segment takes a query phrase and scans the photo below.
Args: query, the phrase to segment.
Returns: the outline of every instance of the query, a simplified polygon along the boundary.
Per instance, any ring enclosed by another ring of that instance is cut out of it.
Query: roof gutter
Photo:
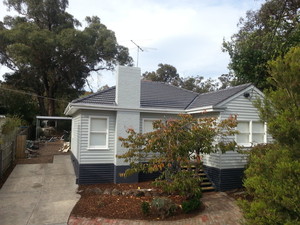
[[[82,109],[89,110],[97,110],[116,111],[124,111],[131,112],[135,111],[144,112],[152,112],[154,113],[161,112],[173,114],[187,113],[185,112],[187,111],[178,109],[158,108],[130,108],[114,106],[110,106],[95,104],[85,104],[69,103],[64,112],[64,114],[68,115],[72,115],[73,114],[77,111]]]
[[[208,106],[204,106],[206,107],[202,107],[186,110],[185,109],[186,113],[191,114],[201,113],[212,112],[221,112],[225,110],[225,107],[220,107]]]

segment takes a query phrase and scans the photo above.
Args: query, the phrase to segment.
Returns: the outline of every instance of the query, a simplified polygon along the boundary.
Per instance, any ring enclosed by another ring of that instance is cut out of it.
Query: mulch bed
[[[121,191],[135,189],[152,189],[150,188],[158,189],[150,184],[152,182],[140,182],[142,183],[130,184],[106,184],[84,185],[79,186],[79,192],[81,196],[80,200],[76,204],[71,214],[75,216],[90,218],[100,217],[105,218],[119,219],[140,220],[162,220],[162,218],[160,218],[156,215],[145,215],[142,213],[141,206],[142,202],[146,201],[150,203],[155,197],[144,197],[126,196],[120,195],[116,196],[110,195],[97,194],[86,191],[88,189],[93,189],[98,188],[102,190],[108,189],[112,190],[117,189]],[[188,214],[184,214],[181,209],[177,209],[176,215],[171,216],[163,220],[166,220],[175,220],[189,218],[196,216],[202,211],[204,210],[204,204],[203,207],[197,211],[193,213]],[[182,197],[177,195],[170,195],[165,197],[167,197],[175,203],[179,205],[186,200]]]

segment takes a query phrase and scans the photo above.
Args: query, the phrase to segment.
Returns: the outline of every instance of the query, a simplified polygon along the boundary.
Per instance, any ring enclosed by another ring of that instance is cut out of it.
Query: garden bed
[[[200,209],[192,213],[184,214],[180,206],[184,200],[186,199],[178,195],[167,195],[152,185],[151,182],[141,182],[143,183],[129,184],[106,184],[84,185],[79,186],[79,192],[81,196],[80,200],[78,201],[71,214],[75,216],[90,218],[101,217],[105,218],[139,220],[162,220],[162,218],[150,212],[149,215],[144,215],[141,208],[142,202],[150,202],[155,198],[161,197],[171,199],[175,204],[179,206],[174,215],[164,218],[167,220],[174,220],[188,218],[198,215],[204,208],[203,203]],[[148,191],[141,195],[139,190],[143,190],[144,188]],[[155,189],[150,194],[147,189]],[[106,194],[102,193],[106,191]]]

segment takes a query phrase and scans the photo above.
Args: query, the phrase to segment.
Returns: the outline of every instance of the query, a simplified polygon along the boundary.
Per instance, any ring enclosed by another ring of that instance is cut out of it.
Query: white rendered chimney
[[[123,108],[139,108],[140,106],[140,100],[141,78],[141,70],[139,67],[135,67],[117,66],[116,71],[116,97],[115,99],[118,106]]]

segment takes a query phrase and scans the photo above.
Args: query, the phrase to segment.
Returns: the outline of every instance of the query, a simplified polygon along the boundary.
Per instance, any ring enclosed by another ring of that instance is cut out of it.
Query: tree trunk
[[[40,97],[37,97],[38,101],[40,115],[46,115],[46,110],[45,105],[44,98]]]
[[[53,87],[54,85],[49,84],[48,89],[47,91],[46,89],[47,97],[48,97],[47,101],[48,105],[47,108],[48,116],[54,116],[55,114],[55,107],[54,92],[54,87]]]
[[[48,116],[54,116],[55,114],[55,103],[54,99],[48,99]]]

